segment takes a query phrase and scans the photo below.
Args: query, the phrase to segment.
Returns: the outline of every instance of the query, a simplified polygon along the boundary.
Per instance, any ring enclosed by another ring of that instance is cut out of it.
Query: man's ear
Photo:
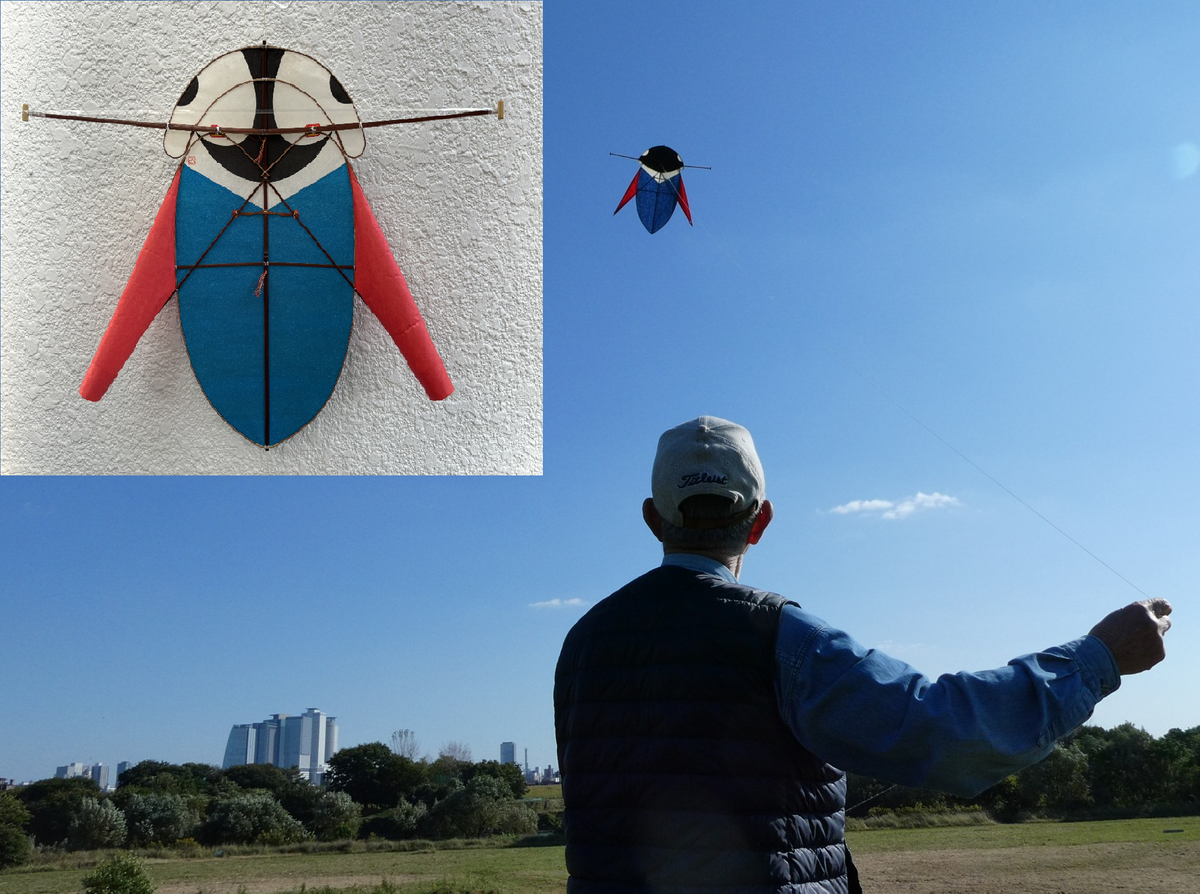
[[[773,507],[769,500],[764,500],[761,508],[755,520],[747,541],[751,545],[758,543],[763,533],[773,518]]]
[[[642,513],[644,521],[659,542],[662,542],[662,520],[653,502],[653,498],[646,498],[643,503],[642,508]]]

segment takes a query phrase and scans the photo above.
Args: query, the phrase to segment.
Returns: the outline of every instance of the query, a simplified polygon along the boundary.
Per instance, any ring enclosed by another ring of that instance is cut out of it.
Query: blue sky
[[[489,759],[509,739],[536,764],[555,763],[550,695],[561,636],[588,605],[657,562],[658,546],[639,521],[655,444],[662,429],[705,412],[745,423],[758,443],[777,520],[748,558],[742,580],[777,591],[930,674],[984,668],[1076,636],[1140,593],[1008,494],[1007,489],[1146,593],[1171,599],[1177,607],[1167,663],[1126,683],[1092,718],[1106,727],[1130,720],[1156,734],[1199,725],[1200,638],[1189,611],[1200,566],[1198,447],[1200,227],[1200,9],[1193,4],[1088,4],[809,3],[740,5],[549,2],[546,19],[545,476],[514,478],[0,480],[5,735],[0,740],[0,777],[42,778],[67,761],[220,761],[229,726],[316,707],[338,717],[343,745],[382,740],[408,727],[428,754],[452,740]],[[630,207],[612,216],[636,163],[622,158],[663,142],[703,169],[684,171],[696,226],[677,217],[651,237]]]

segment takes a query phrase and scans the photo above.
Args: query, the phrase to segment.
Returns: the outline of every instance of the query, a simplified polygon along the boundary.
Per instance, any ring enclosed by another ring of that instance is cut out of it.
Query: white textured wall
[[[542,468],[542,12],[539,1],[281,2],[56,2],[0,2],[0,473],[15,474],[541,474]],[[180,93],[207,62],[220,54],[263,41],[312,55],[338,76],[365,121],[392,117],[398,109],[487,106],[505,100],[505,116],[372,129],[355,168],[457,390],[445,402],[431,403],[383,328],[358,298],[347,360],[333,397],[313,422],[293,438],[267,452],[243,439],[210,407],[189,367],[174,299],[159,313],[102,402],[83,401],[77,390],[173,175],[175,161],[164,155],[158,130],[20,118],[23,101],[35,109],[130,113],[165,121]]]

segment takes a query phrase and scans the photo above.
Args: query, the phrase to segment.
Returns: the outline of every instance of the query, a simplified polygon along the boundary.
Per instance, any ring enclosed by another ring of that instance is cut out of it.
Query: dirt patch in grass
[[[1085,845],[1005,848],[991,850],[973,849],[912,851],[855,855],[864,890],[932,894],[1102,894],[1138,892],[1142,894],[1195,894],[1200,873],[1200,842],[1182,842],[1177,845],[1151,846],[1141,843],[1121,842]]]
[[[336,891],[356,887],[372,891],[383,880],[377,877],[355,876],[323,876],[302,881],[294,878],[259,879],[247,881],[221,880],[189,881],[176,881],[160,884],[156,889],[156,894],[231,894],[241,892],[248,894],[278,894],[282,892],[297,891],[303,885],[310,889],[320,889],[328,887]],[[420,881],[420,876],[395,876],[387,878],[389,882],[399,886]]]

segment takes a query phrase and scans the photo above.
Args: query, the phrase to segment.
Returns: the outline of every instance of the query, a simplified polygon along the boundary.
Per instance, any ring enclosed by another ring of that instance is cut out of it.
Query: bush
[[[319,841],[332,841],[355,838],[362,823],[362,814],[360,806],[347,794],[343,792],[325,791],[320,793],[313,808],[312,815],[308,828]]]
[[[22,864],[28,860],[33,850],[25,829],[30,819],[30,813],[23,803],[10,793],[0,791],[0,868]]]
[[[21,829],[15,826],[6,824],[0,824],[0,869],[20,865],[28,861],[32,853],[32,847],[26,833]]]
[[[866,818],[846,818],[846,829],[853,831],[861,831],[873,829],[904,829],[983,825],[990,824],[994,822],[982,808],[973,805],[965,808],[938,808],[930,809],[919,806],[893,809],[871,809]]]
[[[201,840],[208,844],[256,844],[279,845],[303,840],[308,834],[300,822],[291,816],[273,797],[265,793],[252,793],[216,801],[212,807],[209,816],[200,829]]]
[[[423,802],[410,803],[402,798],[396,808],[377,814],[364,821],[359,830],[360,837],[368,838],[372,835],[389,840],[402,840],[416,837],[428,810]]]
[[[83,878],[84,890],[90,894],[153,894],[155,887],[140,860],[128,853],[118,853],[99,864],[94,871]]]
[[[436,838],[468,837],[473,838],[499,834],[527,835],[537,832],[537,814],[531,807],[512,798],[511,789],[503,780],[488,776],[475,776],[467,786],[454,792],[434,806],[428,816],[428,828]]]
[[[188,804],[182,796],[175,794],[135,794],[127,797],[124,810],[129,843],[134,846],[144,846],[154,844],[171,844],[194,833],[199,822],[199,816]]]
[[[69,826],[68,843],[71,850],[85,850],[123,846],[126,838],[126,825],[124,815],[112,802],[89,797],[83,799]]]

